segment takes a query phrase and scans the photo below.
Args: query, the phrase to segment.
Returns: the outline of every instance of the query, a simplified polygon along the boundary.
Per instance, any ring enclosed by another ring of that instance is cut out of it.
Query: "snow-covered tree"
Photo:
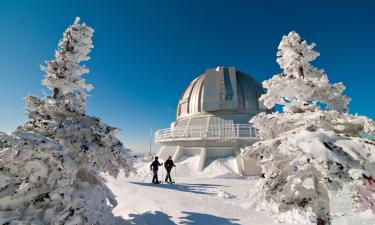
[[[55,59],[47,62],[47,66],[41,66],[42,71],[45,72],[45,78],[42,83],[54,92],[52,96],[54,99],[63,100],[71,107],[71,110],[82,111],[84,112],[85,106],[85,102],[87,95],[86,90],[90,91],[94,86],[85,83],[85,81],[82,77],[82,75],[88,73],[89,69],[84,66],[80,65],[80,62],[90,60],[88,55],[93,47],[92,42],[93,29],[90,27],[79,23],[80,18],[77,17],[73,25],[68,28],[64,33],[63,39],[59,43],[59,48],[55,54]]]
[[[88,55],[91,50],[93,29],[77,20],[66,30],[53,60],[48,62],[46,67],[41,67],[46,76],[42,83],[52,90],[51,95],[41,99],[35,96],[26,97],[28,121],[11,134],[0,133],[0,224],[116,224],[116,219],[112,213],[113,207],[117,204],[112,193],[106,186],[100,173],[107,173],[116,177],[122,169],[126,175],[132,170],[132,160],[129,153],[115,136],[117,129],[102,123],[99,118],[86,115],[86,107],[85,103],[87,95],[92,86],[85,83],[82,75],[88,72],[87,68],[79,63],[89,59]]]
[[[309,63],[319,56],[319,53],[313,50],[315,43],[309,45],[294,31],[283,37],[279,45],[277,55],[277,62],[283,70],[283,72],[274,76],[269,80],[263,82],[263,86],[267,89],[267,93],[259,99],[264,102],[266,107],[271,108],[276,104],[284,105],[284,111],[297,112],[311,110],[317,107],[317,103],[326,104],[328,108],[341,112],[346,112],[349,98],[341,94],[346,87],[341,83],[330,84],[327,76],[323,70],[314,67]]]
[[[312,224],[331,224],[330,203],[330,195],[340,190],[346,185],[350,185],[355,196],[354,207],[359,210],[370,209],[375,213],[375,142],[364,138],[364,134],[375,135],[375,122],[364,116],[354,116],[346,113],[349,99],[341,93],[345,88],[342,83],[330,84],[324,71],[315,68],[309,62],[315,59],[320,54],[313,50],[316,44],[308,44],[295,32],[291,32],[283,37],[278,48],[277,61],[284,72],[274,76],[269,80],[263,82],[263,86],[268,91],[260,97],[268,109],[278,105],[283,105],[283,112],[276,112],[271,114],[261,113],[256,116],[250,121],[259,131],[261,141],[247,147],[244,156],[258,160],[265,177],[253,191],[259,199],[265,200],[265,204],[280,218],[294,211]],[[330,110],[325,110],[320,107],[325,106]]]

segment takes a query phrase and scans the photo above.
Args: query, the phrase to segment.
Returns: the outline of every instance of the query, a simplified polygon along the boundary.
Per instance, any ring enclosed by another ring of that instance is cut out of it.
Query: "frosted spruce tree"
[[[375,213],[375,142],[362,137],[366,135],[374,135],[375,125],[371,119],[363,116],[354,116],[347,114],[349,98],[342,94],[345,87],[342,83],[331,84],[323,70],[315,68],[310,63],[320,54],[314,50],[315,44],[309,44],[294,31],[283,37],[278,48],[277,62],[284,71],[263,82],[263,87],[268,90],[260,99],[268,109],[277,105],[283,106],[283,113],[276,112],[271,114],[260,113],[250,121],[259,131],[261,141],[247,147],[244,156],[258,159],[265,177],[254,190],[254,194],[281,220],[287,220],[295,215],[293,220],[297,223],[326,224],[331,224],[330,201],[330,195],[341,189],[347,184],[353,189],[353,205],[356,210],[363,210],[370,209]]]
[[[47,66],[43,66],[42,71],[46,74],[43,83],[52,91],[51,95],[41,99],[34,96],[26,97],[28,121],[11,134],[0,133],[0,224],[52,224],[56,225],[97,224],[114,224],[118,222],[112,213],[112,209],[117,204],[112,193],[106,186],[100,173],[107,173],[116,177],[122,169],[127,175],[132,169],[132,159],[119,140],[115,137],[116,129],[101,122],[99,118],[86,115],[86,91],[92,90],[92,86],[86,83],[82,76],[90,71],[80,63],[89,59],[88,55],[93,47],[92,42],[93,29],[76,19],[74,24],[66,30],[55,54],[55,59],[47,62]]]

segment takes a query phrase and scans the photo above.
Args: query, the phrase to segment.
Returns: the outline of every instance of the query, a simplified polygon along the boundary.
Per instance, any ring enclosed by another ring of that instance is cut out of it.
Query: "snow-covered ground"
[[[232,171],[232,158],[212,162],[204,172],[192,171],[196,161],[195,157],[192,157],[177,163],[177,176],[175,184],[168,184],[164,183],[159,185],[151,183],[152,174],[149,170],[149,162],[139,162],[135,165],[139,168],[139,173],[128,178],[120,177],[116,180],[110,177],[107,177],[109,187],[117,197],[118,205],[114,210],[114,214],[130,221],[135,224],[140,225],[198,224],[206,225],[247,224],[257,224],[262,225],[277,224],[272,217],[262,212],[250,210],[250,202],[248,196],[249,189],[257,178],[241,178]],[[234,178],[211,178],[215,176],[224,177],[230,177],[230,173]],[[159,171],[159,179],[161,179],[161,171]],[[173,178],[176,172],[172,171]],[[192,173],[196,176],[187,176]]]
[[[257,206],[249,195],[250,190],[260,178],[250,177],[241,177],[235,173],[236,169],[233,162],[233,158],[222,159],[211,162],[203,172],[193,171],[197,160],[193,156],[177,163],[177,175],[172,169],[172,174],[176,184],[151,184],[152,175],[149,169],[150,161],[139,158],[135,164],[139,172],[127,178],[120,176],[116,179],[106,176],[108,186],[117,197],[118,205],[114,210],[114,214],[122,218],[120,224],[157,225],[189,224],[202,225],[219,225],[250,224],[269,225],[278,224],[287,225],[291,223],[280,223],[271,216],[269,212],[256,210]],[[341,192],[333,203],[333,224],[340,225],[358,224],[365,225],[373,224],[370,213],[356,214],[343,212],[350,210],[351,206],[343,203],[349,202],[351,197]],[[159,171],[159,180],[163,172]]]

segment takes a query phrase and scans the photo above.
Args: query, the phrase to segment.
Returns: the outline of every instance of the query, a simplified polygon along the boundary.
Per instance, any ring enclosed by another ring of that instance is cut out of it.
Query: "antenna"
[[[152,142],[151,144],[152,140],[152,127],[150,130],[150,134],[149,147],[149,153],[151,157],[152,147]]]

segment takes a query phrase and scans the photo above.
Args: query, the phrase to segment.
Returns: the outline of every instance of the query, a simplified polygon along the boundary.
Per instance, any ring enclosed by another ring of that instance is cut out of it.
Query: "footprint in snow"
[[[213,191],[214,195],[215,193],[217,197],[223,199],[232,199],[236,198],[236,196],[229,193],[223,190],[219,189],[216,189],[216,187]]]

